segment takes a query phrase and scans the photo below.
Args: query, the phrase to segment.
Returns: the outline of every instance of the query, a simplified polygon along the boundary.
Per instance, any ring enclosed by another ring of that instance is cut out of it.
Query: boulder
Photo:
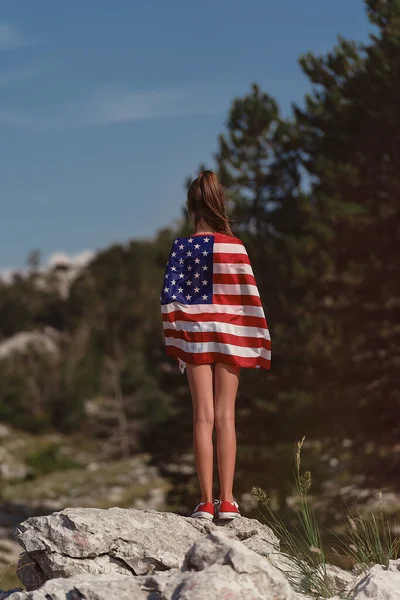
[[[72,600],[84,599],[89,600],[197,600],[224,598],[235,600],[298,600],[305,597],[298,596],[290,587],[282,572],[264,557],[246,547],[243,543],[219,530],[215,530],[211,533],[200,536],[185,555],[181,570],[167,571],[155,571],[152,575],[143,576],[107,574],[96,575],[84,573],[67,578],[56,578],[46,581],[39,589],[26,592],[15,592],[7,596],[7,600]]]
[[[345,593],[350,593],[355,584],[357,577],[355,574],[350,571],[347,571],[335,565],[326,564],[326,572],[330,585],[337,591]]]
[[[39,352],[45,353],[54,357],[58,357],[59,353],[59,350],[57,342],[60,334],[54,329],[50,327],[46,327],[44,332],[38,331],[34,331],[18,332],[11,337],[1,342],[0,343],[0,358],[4,359],[16,353],[25,354],[33,348]]]
[[[30,517],[18,526],[16,533],[17,540],[24,550],[19,560],[17,572],[28,591],[0,592],[0,600],[114,600],[198,600],[220,598],[255,600],[311,600],[307,595],[295,593],[284,573],[295,574],[295,566],[290,559],[280,553],[278,541],[268,526],[256,520],[243,518],[226,522],[194,519],[156,510],[77,508],[70,508],[46,516]],[[344,594],[353,600],[400,600],[400,561],[390,561],[388,570],[378,565],[358,576],[330,565],[326,568],[332,587],[338,595],[330,599],[337,600]]]
[[[144,575],[159,571],[172,571],[181,568],[186,553],[198,538],[218,529],[223,529],[226,536],[240,541],[248,548],[266,557],[271,556],[277,563],[279,543],[269,527],[251,519],[243,518],[220,525],[202,519],[198,520],[180,516],[173,513],[150,510],[112,508],[107,510],[99,509],[67,509],[47,516],[31,517],[17,527],[16,538],[25,551],[21,556],[18,566],[18,576],[29,591],[35,589],[49,579],[60,577],[70,577],[86,573],[96,575]]]
[[[298,596],[290,587],[288,582],[281,571],[273,565],[263,556],[259,555],[237,540],[228,537],[220,531],[214,531],[206,536],[202,536],[192,547],[186,555],[182,570],[177,574],[171,575],[162,591],[162,600],[203,600],[207,598],[229,598],[229,600],[241,600],[245,598],[249,600],[297,600]]]
[[[354,594],[351,600],[400,600],[400,559],[389,561],[389,567],[387,569],[381,565],[375,565],[365,573],[361,575],[358,579],[354,589]]]
[[[142,590],[139,582],[133,576],[110,576],[106,575],[98,576],[85,574],[70,579],[62,578],[57,578],[47,581],[40,589],[26,592],[21,591],[12,593],[2,598],[0,594],[0,600],[80,600],[84,598],[86,600],[149,600],[149,594],[147,590]]]

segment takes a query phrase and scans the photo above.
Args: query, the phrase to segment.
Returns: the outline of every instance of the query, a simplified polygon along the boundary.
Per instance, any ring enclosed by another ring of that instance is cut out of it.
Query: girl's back
[[[222,233],[194,234],[189,237],[178,237],[174,239],[165,271],[161,297],[161,307],[167,352],[178,360],[182,373],[186,363],[201,364],[217,362],[252,368],[270,368],[271,342],[268,327],[250,261],[245,247],[238,237]]]

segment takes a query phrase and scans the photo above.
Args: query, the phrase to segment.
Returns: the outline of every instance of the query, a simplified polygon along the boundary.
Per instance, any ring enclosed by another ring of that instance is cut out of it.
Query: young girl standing
[[[161,299],[161,308],[167,353],[177,359],[182,374],[186,368],[193,406],[193,447],[201,494],[200,501],[190,516],[195,517],[229,519],[240,517],[239,507],[233,496],[233,486],[236,455],[235,404],[241,368],[270,368],[271,352],[271,339],[256,282],[247,252],[241,240],[232,233],[226,211],[224,191],[215,173],[204,170],[189,186],[187,198],[188,213],[196,231],[189,237],[179,237],[174,239],[165,271]],[[212,432],[215,425],[217,436],[217,453],[220,488],[219,499],[212,500],[213,454]]]

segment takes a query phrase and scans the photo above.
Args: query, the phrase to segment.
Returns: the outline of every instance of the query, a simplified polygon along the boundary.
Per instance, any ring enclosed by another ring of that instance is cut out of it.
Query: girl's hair
[[[226,213],[224,190],[216,174],[210,170],[201,171],[197,178],[190,184],[187,194],[187,208],[190,217],[194,217],[195,225],[200,221],[201,217],[213,228],[215,232],[222,233],[232,236],[234,235],[230,226],[230,220]]]

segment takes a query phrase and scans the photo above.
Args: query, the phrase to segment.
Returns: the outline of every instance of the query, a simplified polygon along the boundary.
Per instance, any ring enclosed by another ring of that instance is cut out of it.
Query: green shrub
[[[59,444],[53,443],[42,447],[38,450],[29,454],[26,458],[26,461],[33,471],[34,476],[44,475],[52,472],[74,468],[82,468],[83,466],[78,462],[70,458],[63,455]]]

